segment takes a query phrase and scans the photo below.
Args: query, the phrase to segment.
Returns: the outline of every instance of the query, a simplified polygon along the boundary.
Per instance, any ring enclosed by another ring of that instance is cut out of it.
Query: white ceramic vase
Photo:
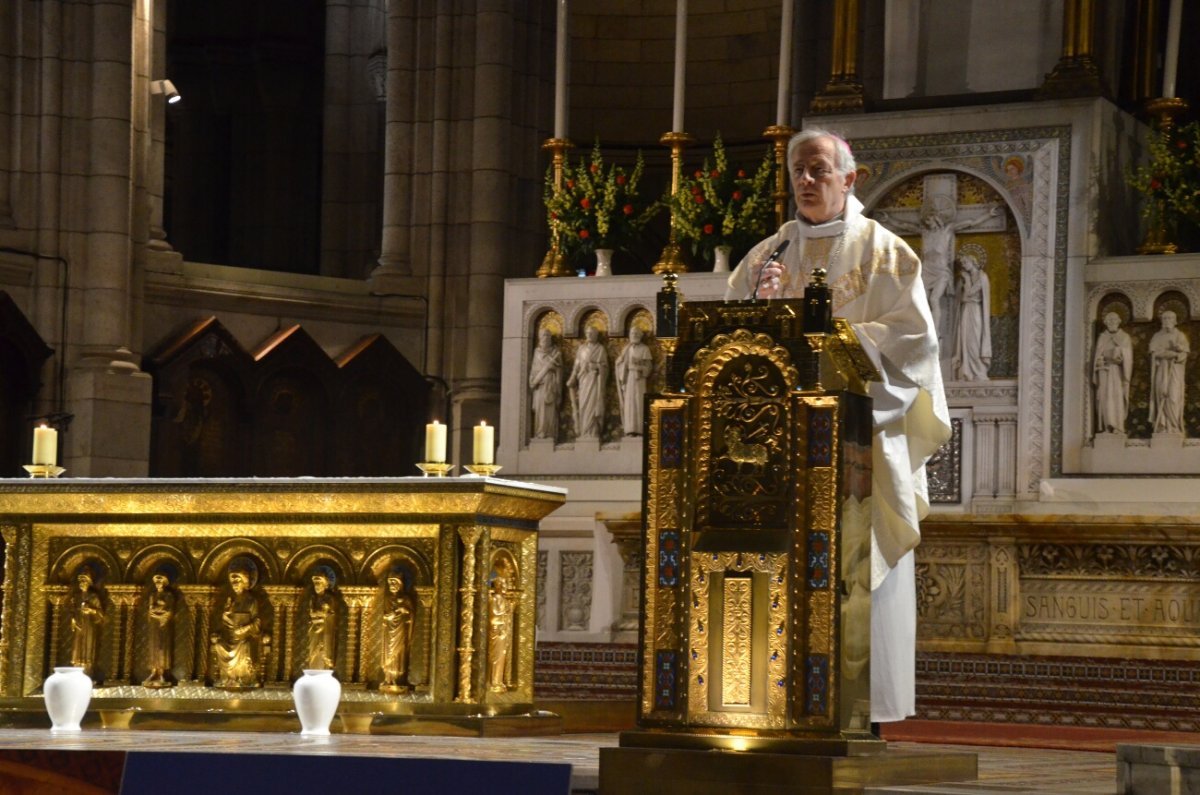
[[[595,276],[599,277],[612,275],[611,262],[614,251],[611,249],[595,249],[596,265]]]
[[[293,687],[293,698],[296,711],[302,726],[301,735],[314,736],[330,735],[330,725],[336,713],[341,693],[341,683],[334,677],[332,669],[305,669]]]
[[[44,682],[43,690],[46,709],[52,723],[51,732],[81,732],[80,723],[90,702],[93,684],[82,667],[67,667],[55,667],[54,672]]]
[[[729,272],[730,268],[730,255],[732,250],[732,246],[723,245],[714,247],[714,263],[713,272],[718,272],[722,273]]]

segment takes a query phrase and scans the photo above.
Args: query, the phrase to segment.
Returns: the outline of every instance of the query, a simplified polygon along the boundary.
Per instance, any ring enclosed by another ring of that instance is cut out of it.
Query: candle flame
[[[486,420],[481,420],[480,425],[482,427],[488,426]]]

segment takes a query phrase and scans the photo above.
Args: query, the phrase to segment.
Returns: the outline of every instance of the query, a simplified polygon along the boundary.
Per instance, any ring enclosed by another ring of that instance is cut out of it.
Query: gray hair
[[[808,128],[793,135],[789,141],[787,149],[787,162],[789,170],[793,154],[800,145],[821,138],[828,138],[833,141],[835,150],[835,167],[840,174],[847,174],[855,171],[857,167],[855,159],[848,143],[838,134],[822,128]]]

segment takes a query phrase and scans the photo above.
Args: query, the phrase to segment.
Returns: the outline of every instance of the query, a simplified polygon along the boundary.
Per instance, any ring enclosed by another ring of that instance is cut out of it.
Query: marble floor
[[[574,792],[589,792],[597,787],[599,748],[617,745],[616,734],[580,734],[543,738],[404,737],[336,734],[326,738],[305,738],[295,734],[105,730],[89,730],[72,736],[52,735],[47,730],[0,729],[0,757],[6,751],[36,750],[47,751],[165,751],[195,753],[238,753],[408,757],[569,763],[573,768],[572,783]],[[975,783],[934,786],[877,788],[868,790],[871,795],[893,795],[923,793],[946,795],[997,793],[1043,795],[1112,795],[1116,790],[1116,761],[1113,753],[892,742],[890,746],[899,749],[949,749],[973,751],[978,754],[980,779]]]

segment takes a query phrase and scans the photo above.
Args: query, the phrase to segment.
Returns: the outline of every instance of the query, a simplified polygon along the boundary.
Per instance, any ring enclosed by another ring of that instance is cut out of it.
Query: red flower
[[[703,230],[704,234],[712,234],[714,231],[714,227],[712,223],[704,225]]]
[[[580,206],[585,210],[589,208],[591,204],[590,199],[585,197],[580,200]]]
[[[700,178],[702,175],[702,171],[698,170],[696,170],[693,176],[696,178]]]
[[[588,239],[590,236],[588,230],[584,229],[580,230],[578,234],[581,239]]]
[[[1182,150],[1187,148],[1188,144],[1186,140],[1180,140],[1176,142],[1177,147]]]
[[[598,167],[597,164],[593,163],[589,165],[589,171],[594,174],[598,171]]]
[[[742,199],[742,195],[741,191],[734,191],[732,194],[732,199],[737,201]]]
[[[576,186],[573,180],[567,180],[566,185],[567,189],[572,189]]]
[[[634,206],[631,204],[625,204],[622,209],[625,215],[632,215],[634,212]]]
[[[1161,184],[1158,179],[1151,179],[1149,186],[1152,191],[1156,191],[1161,188]]]
[[[556,219],[558,218],[557,213],[552,211],[549,215],[551,219]]]
[[[739,178],[745,178],[746,174],[744,170],[740,169],[737,172],[736,176]]]
[[[715,169],[710,172],[710,177],[712,178],[716,178],[720,176],[720,171],[717,169]]]
[[[625,185],[627,180],[624,174],[618,174],[615,179],[616,185]]]
[[[703,204],[705,201],[704,197],[700,194],[697,193],[694,197],[696,204]]]

